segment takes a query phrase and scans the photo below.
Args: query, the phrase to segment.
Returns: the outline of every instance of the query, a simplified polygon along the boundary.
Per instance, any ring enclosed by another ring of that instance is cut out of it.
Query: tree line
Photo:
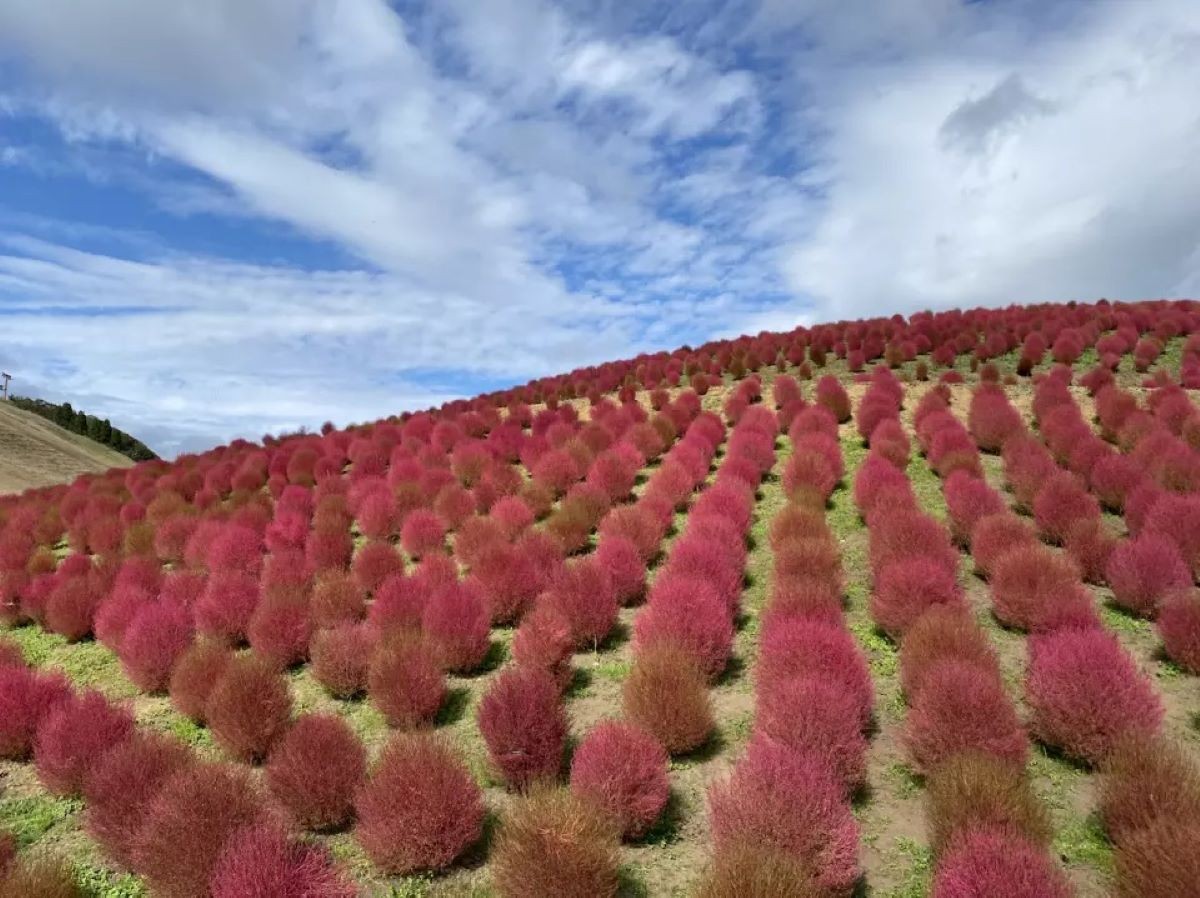
[[[93,441],[109,447],[136,462],[157,458],[156,454],[136,438],[113,426],[107,418],[102,419],[73,408],[70,402],[58,404],[39,399],[14,396],[9,400],[18,407],[36,414],[71,432],[84,436]]]

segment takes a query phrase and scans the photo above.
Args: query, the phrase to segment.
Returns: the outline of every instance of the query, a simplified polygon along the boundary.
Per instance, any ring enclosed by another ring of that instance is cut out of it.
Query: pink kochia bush
[[[648,646],[664,642],[671,643],[689,653],[710,680],[716,679],[725,668],[732,650],[733,626],[727,607],[715,589],[705,581],[684,576],[673,576],[668,574],[657,580],[651,592],[647,606],[636,618],[634,628],[634,653]]]
[[[753,739],[745,756],[737,763],[729,777],[710,787],[708,798],[714,849],[718,855],[747,842],[770,846],[810,869],[823,894],[848,895],[859,875],[857,854],[859,831],[841,787],[822,759],[795,751],[769,739]]]
[[[599,724],[586,735],[574,753],[571,765],[571,788],[580,797],[593,803],[616,820],[625,839],[635,840],[644,835],[659,818],[669,799],[668,755],[653,736],[635,725],[616,721],[607,721]]]
[[[931,892],[932,898],[1049,898],[1071,898],[1073,892],[1062,870],[1053,863],[1043,849],[1018,835],[999,829],[984,829],[969,832],[954,842],[938,864]]]
[[[539,780],[556,778],[562,765],[568,727],[557,684],[548,672],[521,666],[504,670],[494,679],[478,707],[478,724],[493,763],[510,787],[522,789]]]
[[[848,695],[852,697],[856,716],[863,727],[869,722],[874,702],[874,689],[867,664],[851,634],[836,623],[806,618],[772,619],[770,628],[764,628],[760,642],[758,689],[769,688],[769,684],[788,677],[806,674],[821,677],[844,687]]]
[[[1041,546],[1013,549],[994,564],[991,574],[993,609],[996,617],[1008,626],[1027,631],[1044,631],[1066,622],[1085,625],[1096,620],[1090,594],[1082,584],[1078,570],[1070,559]]]
[[[178,659],[192,642],[193,630],[191,615],[185,607],[170,601],[159,601],[147,605],[136,612],[122,638],[118,652],[125,673],[141,690],[148,692],[159,692],[165,690],[172,669]]]
[[[209,884],[210,898],[246,898],[269,895],[293,895],[302,898],[354,898],[359,893],[352,882],[337,869],[328,851],[321,847],[290,838],[286,832],[277,826],[267,823],[247,827],[237,831],[226,843],[215,865]]]
[[[1112,635],[1102,630],[1068,629],[1034,638],[1030,648],[1031,659],[1027,674],[1026,693],[1033,712],[1031,727],[1038,738],[1071,756],[1092,764],[1100,763],[1123,738],[1137,734],[1149,735],[1158,731],[1163,717],[1163,708],[1154,688],[1139,671],[1135,663]]]
[[[1172,594],[1162,603],[1157,620],[1157,626],[1167,656],[1182,668],[1193,674],[1200,674],[1200,595],[1189,589]]]
[[[0,667],[0,758],[8,760],[25,760],[33,749],[35,736],[43,720],[60,704],[71,698],[71,689],[65,678],[57,673],[44,674],[22,667]]]
[[[132,714],[124,708],[113,705],[99,692],[88,690],[60,703],[44,717],[37,731],[34,749],[34,759],[39,778],[49,791],[58,795],[80,795],[88,774],[104,752],[128,738],[134,727]]]
[[[1153,617],[1161,600],[1170,593],[1190,587],[1192,582],[1191,572],[1173,541],[1156,533],[1143,533],[1119,544],[1110,556],[1106,570],[1107,579],[1113,591],[1115,602],[1138,615]]]
[[[815,675],[802,675],[767,684],[758,690],[758,701],[755,719],[756,731],[796,751],[825,759],[849,795],[865,782],[867,745],[857,713],[854,697],[841,686]]]
[[[433,591],[422,612],[421,621],[426,640],[435,657],[444,670],[465,673],[475,670],[483,663],[489,647],[490,618],[479,588],[469,581],[442,586]]]
[[[368,781],[355,795],[355,809],[359,820],[354,835],[371,861],[384,872],[393,875],[444,869],[482,836],[485,809],[481,792],[466,766],[443,738],[430,734],[400,734],[389,741],[374,766]]]
[[[549,589],[537,600],[558,612],[570,627],[576,648],[595,647],[605,640],[615,624],[619,608],[616,594],[609,572],[594,559],[586,559],[561,566]]]
[[[870,601],[871,615],[877,625],[894,638],[901,636],[925,611],[936,605],[962,605],[962,593],[953,571],[937,561],[926,557],[915,557],[890,563],[878,573]]]

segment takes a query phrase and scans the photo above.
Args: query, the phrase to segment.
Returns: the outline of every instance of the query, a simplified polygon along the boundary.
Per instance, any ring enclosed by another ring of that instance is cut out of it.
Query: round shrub
[[[938,521],[922,512],[914,509],[875,515],[870,521],[869,544],[871,570],[877,576],[886,567],[894,562],[919,557],[927,558],[932,563],[940,564],[953,574],[957,571],[958,553],[951,543],[948,534]]]
[[[256,762],[263,759],[287,725],[292,709],[292,701],[286,680],[266,662],[251,655],[232,657],[213,685],[205,705],[205,719],[217,743],[232,757],[247,762]]]
[[[978,751],[1021,768],[1028,758],[1028,741],[1015,708],[1004,692],[1001,682],[990,673],[967,662],[943,659],[928,670],[906,718],[904,732],[904,742],[917,770],[928,773],[949,757],[964,751]]]
[[[616,623],[619,607],[616,594],[609,572],[592,558],[561,566],[549,588],[539,600],[555,610],[569,623],[576,648],[594,648],[604,641]]]
[[[144,811],[167,778],[192,763],[193,757],[188,748],[176,740],[159,734],[138,731],[114,746],[98,759],[85,779],[83,791],[87,807],[85,818],[87,831],[110,859],[125,867],[133,867],[137,835]]]
[[[363,780],[366,769],[366,753],[359,739],[340,716],[329,714],[305,714],[297,718],[271,751],[265,770],[265,778],[272,795],[289,813],[298,826],[311,830],[335,829],[350,820],[354,793]]]
[[[1117,845],[1115,859],[1117,894],[1121,898],[1171,898],[1193,894],[1200,879],[1200,852],[1196,852],[1196,845],[1200,843],[1200,821],[1193,819],[1183,820],[1161,817],[1147,827],[1129,834],[1125,840]]]
[[[471,571],[471,576],[482,588],[482,592],[491,621],[496,624],[509,623],[519,619],[536,596],[541,584],[534,562],[522,548],[505,543],[497,543],[482,550]]]
[[[37,730],[34,747],[34,759],[39,779],[50,792],[59,795],[76,795],[81,793],[86,777],[103,753],[129,737],[134,727],[132,714],[124,708],[111,704],[99,691],[87,690],[59,703],[45,715]]]
[[[805,864],[788,853],[772,846],[759,844],[751,839],[742,839],[727,845],[715,856],[712,867],[700,884],[696,898],[819,898],[824,894],[813,881]]]
[[[209,885],[210,898],[256,898],[275,895],[303,898],[353,898],[360,893],[355,885],[338,870],[328,852],[322,848],[308,843],[293,840],[279,827],[267,823],[240,829],[226,843],[215,865]]]
[[[254,611],[247,628],[248,640],[255,654],[279,670],[283,670],[301,662],[308,657],[313,626],[309,603],[305,595],[288,592],[281,592],[265,595]]]
[[[446,692],[445,677],[430,649],[416,638],[411,637],[390,642],[379,647],[371,661],[367,676],[368,692],[372,702],[384,716],[389,725],[404,729],[412,729],[432,723],[443,703]]]
[[[708,788],[709,811],[714,848],[717,856],[745,841],[780,850],[806,865],[823,894],[848,894],[859,876],[857,852],[859,832],[841,787],[822,759],[796,752],[771,740],[755,739],[729,776]]]
[[[952,571],[936,561],[921,556],[894,562],[879,571],[870,599],[870,613],[876,624],[894,638],[900,637],[924,613],[934,606],[963,606],[962,592]]]
[[[1170,593],[1192,587],[1192,574],[1174,542],[1163,535],[1152,533],[1143,533],[1132,539],[1123,541],[1114,549],[1106,567],[1106,575],[1116,603],[1140,616],[1154,617],[1160,601]]]
[[[668,755],[655,738],[635,725],[616,721],[605,721],[592,728],[579,744],[572,757],[570,782],[573,791],[609,814],[615,819],[624,838],[634,840],[644,835],[660,817],[669,799]]]
[[[101,594],[88,576],[75,576],[62,579],[53,587],[47,599],[44,614],[45,628],[63,637],[69,642],[77,642],[92,632],[93,619],[101,602]]]
[[[478,669],[485,659],[489,647],[490,619],[479,589],[467,582],[446,585],[433,590],[422,612],[422,628],[427,642],[437,661],[444,670],[465,673]]]
[[[991,577],[993,609],[996,617],[1005,625],[1026,631],[1044,630],[1064,606],[1092,604],[1090,595],[1080,582],[1078,570],[1069,558],[1039,546],[1026,549],[1014,549],[996,562]]]
[[[971,833],[956,841],[944,855],[935,873],[931,894],[932,898],[1070,898],[1073,892],[1064,874],[1053,862],[1047,852],[1023,839],[1001,832],[985,831]]]
[[[198,631],[204,635],[231,645],[245,641],[247,628],[260,597],[260,590],[257,580],[248,574],[232,571],[211,574],[203,592],[196,602],[193,610]]]
[[[1038,545],[1038,538],[1032,527],[1025,520],[1010,512],[1004,511],[980,518],[972,530],[970,543],[975,569],[981,576],[988,578],[999,560],[1014,549],[1030,550]]]
[[[1084,582],[1100,585],[1106,583],[1106,569],[1112,554],[1119,543],[1101,518],[1087,518],[1078,520],[1071,528],[1064,543],[1067,552],[1079,569]]]
[[[1135,735],[1119,741],[1103,762],[1099,801],[1100,814],[1106,831],[1114,843],[1121,844],[1132,834],[1147,828],[1160,818],[1196,822],[1200,822],[1200,767],[1186,748],[1174,740]]]
[[[205,710],[210,692],[233,657],[233,653],[223,645],[214,641],[202,639],[192,644],[180,657],[172,670],[169,683],[169,693],[172,704],[177,711],[195,722],[202,723],[206,719]]]
[[[137,611],[124,633],[118,652],[125,674],[144,692],[160,692],[166,690],[174,664],[192,643],[193,631],[191,615],[186,608],[173,602],[160,601],[146,605]]]
[[[902,688],[911,705],[915,701],[929,671],[941,661],[952,660],[973,665],[998,681],[1000,674],[999,661],[986,634],[975,621],[968,610],[961,606],[942,605],[931,609],[919,618],[905,635],[900,648],[899,665]]]
[[[757,731],[799,752],[824,758],[849,794],[865,783],[867,746],[857,715],[856,699],[840,685],[812,675],[805,675],[771,682],[759,690],[755,721]]]
[[[776,578],[791,578],[800,576],[817,578],[841,592],[843,580],[840,550],[831,537],[825,536],[792,539],[780,546],[775,554],[774,565]]]
[[[768,605],[762,616],[762,624],[765,629],[775,626],[775,621],[791,618],[808,618],[826,621],[839,626],[843,618],[843,598],[839,586],[824,579],[806,576],[775,576]]]
[[[546,671],[520,666],[504,670],[494,678],[478,707],[477,721],[493,764],[508,785],[522,790],[538,779],[554,780],[558,776],[563,760],[568,724],[557,684]]]
[[[374,633],[369,624],[344,624],[338,627],[319,631],[313,638],[310,645],[310,668],[314,677],[332,696],[342,699],[352,698],[366,689],[368,673],[376,641]]]
[[[65,677],[58,673],[41,673],[27,668],[1,667],[0,672],[0,758],[17,761],[27,759],[33,750],[35,737],[43,721],[57,706],[72,699],[72,690]]]
[[[664,643],[673,645],[689,653],[709,680],[715,680],[725,668],[732,650],[733,626],[726,606],[714,588],[702,580],[667,574],[657,580],[651,592],[647,607],[637,616],[634,626],[634,651],[637,655],[650,646]]]
[[[594,555],[597,564],[605,570],[612,584],[618,603],[622,605],[629,605],[641,598],[645,590],[647,568],[632,540],[622,537],[609,537],[601,540]]]
[[[951,755],[935,768],[926,779],[926,815],[931,847],[936,855],[941,855],[954,840],[965,834],[982,830],[999,831],[1019,836],[1044,849],[1051,844],[1053,829],[1045,806],[1034,793],[1028,777],[1023,770],[992,756],[974,751]]]
[[[1156,624],[1167,656],[1182,668],[1192,674],[1200,674],[1200,595],[1189,588],[1169,596],[1162,602]]]
[[[95,613],[92,630],[97,640],[113,651],[118,653],[126,630],[135,615],[143,608],[155,603],[151,593],[136,584],[124,587],[116,587],[98,607]]]
[[[711,701],[704,676],[689,653],[673,646],[661,645],[646,649],[637,656],[623,688],[623,709],[630,720],[652,734],[671,755],[683,754],[697,749],[707,741],[715,726]]]
[[[1094,764],[1103,760],[1122,738],[1137,734],[1152,735],[1158,731],[1163,717],[1163,709],[1157,693],[1113,636],[1102,630],[1065,630],[1035,638],[1030,647],[1030,664],[1027,672],[1026,693],[1033,712],[1030,726],[1037,737],[1072,757]]]
[[[869,723],[874,703],[874,688],[867,663],[852,635],[840,625],[820,620],[793,618],[772,620],[770,628],[764,630],[761,636],[758,669],[758,681],[760,689],[777,680],[805,674],[826,678],[842,686],[855,699],[858,719],[863,728]]]
[[[9,867],[5,875],[0,875],[0,898],[84,898],[84,892],[76,881],[74,870],[56,857],[48,854],[28,854],[16,859]]]
[[[206,763],[188,766],[168,776],[157,793],[147,804],[135,840],[133,867],[156,894],[178,898],[206,895],[213,870],[230,838],[243,827],[263,822],[266,813],[247,769],[233,765]]]
[[[508,806],[500,822],[490,862],[494,884],[503,898],[540,898],[552,895],[564,898],[603,898],[617,895],[619,883],[618,831],[606,814],[597,814],[592,806],[565,789],[541,787],[518,799]]]
[[[406,516],[401,531],[401,545],[410,556],[417,558],[442,550],[445,545],[446,529],[441,517],[431,510],[419,509]]]
[[[573,646],[571,628],[558,611],[546,605],[539,604],[525,617],[515,633],[511,648],[513,659],[518,665],[544,671],[552,676],[560,690],[566,689],[572,678],[573,672],[570,664]]]
[[[366,611],[366,592],[351,574],[340,570],[330,570],[318,575],[313,587],[310,605],[311,617],[316,627],[321,628],[333,627],[339,624],[356,622],[364,618]]]
[[[354,800],[358,823],[353,834],[371,862],[387,874],[396,875],[446,868],[482,837],[485,808],[482,795],[464,763],[446,741],[433,734],[398,734],[390,739],[375,764],[368,781],[357,792]]]

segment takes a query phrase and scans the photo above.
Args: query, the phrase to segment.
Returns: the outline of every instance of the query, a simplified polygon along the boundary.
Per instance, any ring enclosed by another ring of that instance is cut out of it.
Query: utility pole
[[[3,382],[0,386],[0,400],[8,401],[9,384],[12,375],[6,372],[0,372],[0,378],[2,378]]]

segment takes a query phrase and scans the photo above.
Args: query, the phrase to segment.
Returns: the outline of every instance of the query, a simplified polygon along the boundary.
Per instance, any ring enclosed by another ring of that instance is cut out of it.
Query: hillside
[[[57,705],[42,718],[0,715],[0,869],[6,830],[19,848],[15,878],[40,851],[60,859],[88,896],[257,895],[269,886],[337,898],[546,898],[556,896],[704,898],[1191,895],[1199,878],[1200,790],[1200,303],[1097,303],[936,313],[802,328],[614,362],[371,424],[230,445],[0,501],[0,655],[0,711]],[[306,833],[245,826],[270,808]]]
[[[59,404],[44,400],[13,395],[10,402],[20,408],[38,415],[71,433],[83,436],[100,445],[114,450],[136,462],[156,459],[157,455],[140,441],[129,434],[113,426],[108,419],[90,415],[83,411],[74,409],[69,402]]]
[[[17,492],[30,488],[69,482],[81,473],[97,473],[112,468],[132,466],[133,462],[122,454],[82,436],[70,433],[36,414],[19,408],[11,402],[0,402],[0,494]]]

